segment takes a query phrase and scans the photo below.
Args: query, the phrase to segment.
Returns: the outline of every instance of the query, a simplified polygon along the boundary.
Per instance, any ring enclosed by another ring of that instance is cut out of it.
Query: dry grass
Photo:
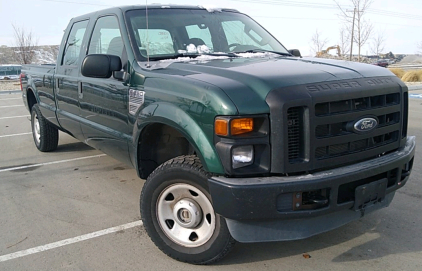
[[[15,80],[0,80],[0,91],[9,90],[20,90],[20,85],[19,81]]]
[[[422,80],[422,70],[412,70],[406,71],[400,68],[390,68],[388,69],[404,82],[421,82]]]
[[[405,82],[418,82],[422,81],[422,70],[410,70],[412,71],[408,71],[402,76],[401,80]]]
[[[393,73],[399,78],[401,79],[406,72],[403,69],[399,68],[390,68],[389,70]]]

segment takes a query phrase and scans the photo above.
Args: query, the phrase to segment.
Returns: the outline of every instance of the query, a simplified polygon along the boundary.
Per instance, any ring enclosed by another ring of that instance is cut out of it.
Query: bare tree
[[[317,29],[311,39],[311,48],[315,54],[322,51],[326,46],[328,42],[328,39],[326,38],[322,38],[321,34]]]
[[[351,10],[346,9],[339,4],[338,1],[334,0],[340,10],[340,16],[350,27],[346,28],[350,30],[350,34],[354,43],[358,46],[358,58],[360,62],[361,50],[366,43],[370,37],[373,30],[372,24],[367,20],[366,21],[364,16],[372,3],[373,0],[349,0],[354,8]]]
[[[385,47],[385,36],[383,32],[378,32],[377,34],[372,40],[370,47],[371,52],[379,57],[380,54],[384,51]]]
[[[2,64],[6,64],[7,62],[7,57],[5,53],[5,51],[6,51],[8,47],[4,45],[1,45],[0,48],[0,65]]]
[[[17,27],[13,23],[12,26],[14,30],[15,46],[14,55],[15,61],[17,61],[22,64],[30,64],[32,61],[35,55],[34,50],[37,45],[37,41],[33,36],[32,31],[27,32],[24,28]]]
[[[346,27],[342,27],[340,31],[340,40],[339,44],[342,56],[349,54],[350,50],[350,43],[351,39],[350,32]]]
[[[418,53],[421,54],[422,54],[422,41],[420,41],[417,45]]]

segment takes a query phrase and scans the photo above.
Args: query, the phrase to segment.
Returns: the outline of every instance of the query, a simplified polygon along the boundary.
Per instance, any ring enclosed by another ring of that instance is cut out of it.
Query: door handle
[[[78,82],[78,93],[79,99],[83,99],[83,93],[82,86],[82,82]]]
[[[60,80],[58,77],[56,80],[56,92],[58,93],[60,89]]]

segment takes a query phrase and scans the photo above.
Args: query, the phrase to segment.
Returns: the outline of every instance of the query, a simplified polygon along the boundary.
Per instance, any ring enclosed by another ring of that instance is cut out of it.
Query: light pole
[[[356,12],[356,6],[353,11],[353,16],[352,24],[351,39],[350,56],[349,60],[351,61],[352,59],[353,46],[354,34],[354,24]],[[352,11],[346,11],[348,12],[352,12]]]

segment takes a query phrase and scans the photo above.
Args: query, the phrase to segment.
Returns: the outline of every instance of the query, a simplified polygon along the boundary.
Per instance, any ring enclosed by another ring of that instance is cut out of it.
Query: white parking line
[[[11,100],[20,100],[23,98],[8,98],[4,99],[0,99],[0,101]]]
[[[0,91],[0,98],[3,94],[4,96],[8,95],[12,95],[10,96],[17,95],[22,95],[20,91],[16,90],[10,90],[6,91]]]
[[[8,106],[0,106],[0,108],[5,108],[16,107],[20,107],[25,105],[10,105]]]
[[[55,164],[64,163],[68,162],[81,160],[95,158],[106,156],[106,154],[100,154],[98,155],[97,155],[82,157],[70,159],[42,163],[29,165],[24,166],[12,167],[8,168],[0,169],[0,173],[3,172],[16,170],[25,169],[29,168],[42,166]]]
[[[25,135],[32,134],[32,132],[28,132],[30,133],[23,133],[17,134],[5,135],[1,135],[0,138],[10,137],[17,136]]]
[[[137,221],[118,226],[79,236],[72,238],[66,239],[56,242],[36,247],[0,256],[0,262],[2,262],[22,257],[41,252],[56,248],[75,243],[79,242],[98,237],[112,233],[139,226],[142,226],[143,224],[141,220]]]
[[[30,115],[24,115],[20,116],[16,116],[4,117],[0,117],[0,120],[5,119],[21,118],[26,117],[30,117]]]

